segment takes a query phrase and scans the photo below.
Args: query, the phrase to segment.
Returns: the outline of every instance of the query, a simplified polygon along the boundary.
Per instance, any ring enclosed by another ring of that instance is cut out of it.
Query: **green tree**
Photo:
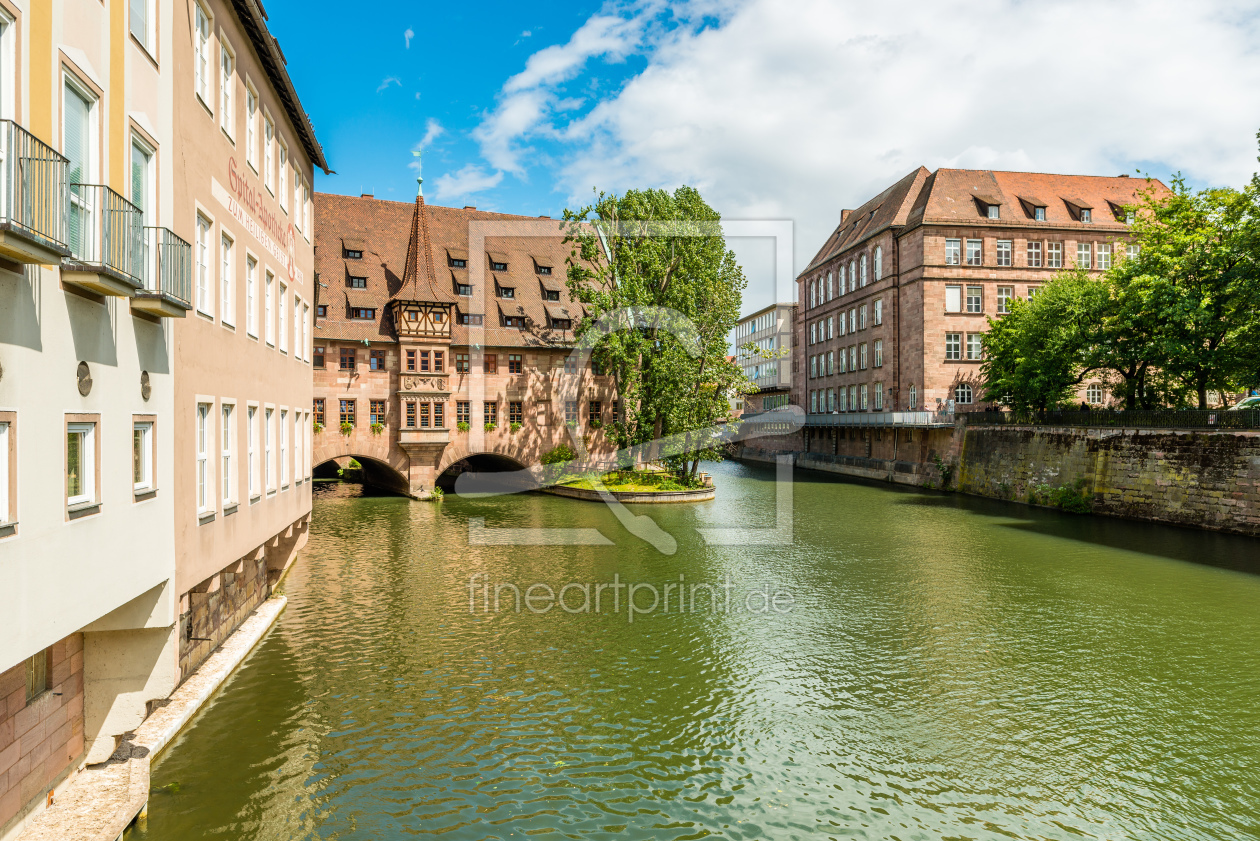
[[[984,338],[984,360],[981,367],[986,399],[1009,405],[1018,412],[1043,411],[1069,400],[1079,385],[1102,367],[1097,341],[1108,306],[1108,287],[1094,280],[1083,270],[1069,270],[1041,287],[1037,295],[1029,300],[1016,299],[1011,302],[1010,312],[998,319],[989,318],[989,329]]]
[[[1244,189],[1213,188],[1192,192],[1179,175],[1168,193],[1144,192],[1131,229],[1139,253],[1118,263],[1107,275],[1121,310],[1149,328],[1144,334],[1148,363],[1172,382],[1193,394],[1200,408],[1207,408],[1207,392],[1255,384],[1260,366],[1260,314],[1256,313],[1260,303],[1260,181],[1256,177]]]
[[[683,435],[685,451],[670,460],[681,475],[695,476],[700,459],[720,459],[721,451],[700,431],[729,417],[729,397],[750,390],[741,368],[728,357],[728,337],[738,317],[745,277],[721,234],[720,217],[693,188],[683,186],[672,193],[662,190],[631,190],[622,195],[599,193],[593,205],[565,212],[567,241],[575,247],[568,262],[568,285],[573,297],[584,305],[588,314],[576,331],[582,339],[606,316],[631,309],[650,314],[631,327],[602,336],[593,354],[613,376],[623,408],[619,421],[604,428],[622,448],[655,441],[667,435]],[[660,309],[665,308],[682,316],[674,321]]]

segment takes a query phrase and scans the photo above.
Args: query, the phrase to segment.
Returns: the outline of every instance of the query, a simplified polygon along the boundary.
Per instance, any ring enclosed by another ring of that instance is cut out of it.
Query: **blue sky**
[[[790,221],[795,271],[775,277],[769,239],[731,241],[749,279],[745,312],[791,295],[791,275],[805,266],[847,207],[855,207],[919,165],[1112,175],[1140,170],[1162,178],[1180,170],[1195,184],[1239,185],[1255,171],[1260,108],[1260,0],[1055,0],[938,0],[897,4],[824,0],[623,0],[614,2],[431,4],[370,0],[352,9],[326,0],[266,0],[271,26],[287,56],[291,73],[336,175],[317,178],[317,190],[409,200],[415,195],[411,151],[424,140],[425,195],[429,202],[552,217],[589,199],[592,188],[696,186],[725,219]]]

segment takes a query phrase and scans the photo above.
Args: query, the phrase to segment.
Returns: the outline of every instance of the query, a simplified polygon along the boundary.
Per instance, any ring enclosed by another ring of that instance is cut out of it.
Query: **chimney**
[[[1117,177],[1126,178],[1131,177],[1126,173],[1122,173]]]
[[[853,210],[849,209],[842,209],[841,213],[840,222],[843,225]]]
[[[477,209],[476,206],[470,205],[465,205],[463,209],[466,210],[471,210],[475,211]]]
[[[549,219],[553,218],[549,215],[539,215],[539,217],[537,218],[544,219]]]
[[[361,193],[361,198],[374,198],[374,196],[372,192],[365,192]]]

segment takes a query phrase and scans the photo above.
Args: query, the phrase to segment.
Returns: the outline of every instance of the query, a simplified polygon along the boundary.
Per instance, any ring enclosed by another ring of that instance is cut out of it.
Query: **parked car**
[[[1251,396],[1241,400],[1229,409],[1230,411],[1239,410],[1243,410],[1260,409],[1260,396]]]

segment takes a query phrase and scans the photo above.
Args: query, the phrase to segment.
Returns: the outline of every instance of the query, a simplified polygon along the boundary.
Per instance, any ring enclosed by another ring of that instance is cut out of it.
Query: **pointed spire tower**
[[[428,226],[428,216],[422,191],[422,177],[417,175],[418,190],[412,217],[410,234],[402,284],[389,305],[396,332],[400,341],[412,339],[428,342],[436,340],[449,345],[454,301],[453,293],[440,285],[435,271]],[[419,160],[420,155],[418,151],[413,153]]]

